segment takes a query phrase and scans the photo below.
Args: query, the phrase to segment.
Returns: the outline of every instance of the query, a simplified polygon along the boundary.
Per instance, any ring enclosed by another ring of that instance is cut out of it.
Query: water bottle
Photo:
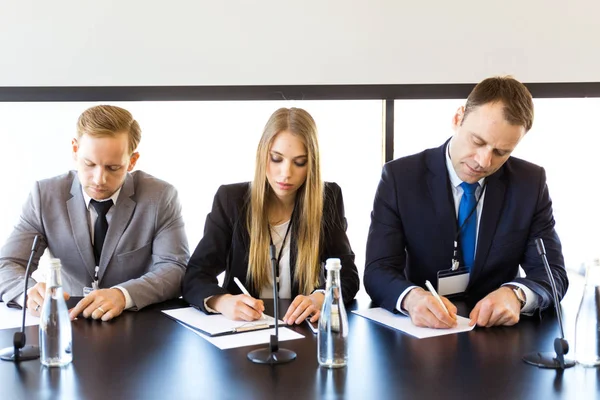
[[[337,368],[346,366],[347,362],[347,355],[348,347],[347,343],[348,333],[348,321],[341,290],[341,284],[340,271],[342,267],[339,259],[333,258],[327,260],[326,265],[327,275],[326,292],[321,311],[318,327],[318,361],[321,366],[329,368]]]
[[[72,336],[71,323],[65,299],[63,293],[61,275],[61,263],[59,259],[51,259],[49,263],[49,269],[46,281],[46,289],[45,298],[41,310],[39,325],[40,360],[43,365],[50,367],[59,367],[69,364],[72,360]]]
[[[596,259],[592,264],[587,265],[585,277],[585,286],[584,291],[576,318],[575,333],[575,358],[577,362],[586,367],[592,367],[600,365],[600,260]]]

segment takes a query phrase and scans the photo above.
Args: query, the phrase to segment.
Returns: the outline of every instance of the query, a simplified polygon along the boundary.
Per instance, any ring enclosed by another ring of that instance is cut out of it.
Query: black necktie
[[[113,205],[112,199],[105,201],[101,202],[91,199],[90,203],[94,208],[98,215],[94,227],[94,241],[93,246],[96,266],[99,266],[100,257],[108,228],[108,223],[106,218],[106,214]]]

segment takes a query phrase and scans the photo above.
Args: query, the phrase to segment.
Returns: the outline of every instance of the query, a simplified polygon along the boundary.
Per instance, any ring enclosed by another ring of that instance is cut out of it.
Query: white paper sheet
[[[420,339],[470,331],[473,330],[474,326],[469,326],[469,319],[457,315],[457,327],[446,329],[439,329],[418,327],[414,325],[409,317],[402,314],[394,314],[382,308],[373,308],[365,310],[351,311],[356,314],[372,320]]]
[[[8,308],[3,301],[0,305],[0,329],[20,328],[22,321],[22,310],[17,309],[13,308]],[[31,315],[27,311],[25,324],[26,326],[39,325],[39,318]]]
[[[254,325],[258,326],[267,324],[274,325],[274,318],[264,314],[264,318],[253,322],[239,321],[234,321],[227,318],[220,314],[216,314],[208,315],[192,307],[183,308],[168,310],[163,310],[162,312],[175,319],[180,321],[189,326],[200,330],[208,335],[214,335],[222,333],[230,332],[235,329],[245,327],[250,328]],[[279,320],[279,324],[284,325],[283,321]]]
[[[212,337],[203,334],[197,330],[179,322],[180,324],[217,347],[221,350],[261,344],[266,344],[270,342],[270,336],[275,333],[275,328],[268,329],[222,336]],[[279,342],[304,338],[304,335],[298,333],[287,328],[279,328]]]

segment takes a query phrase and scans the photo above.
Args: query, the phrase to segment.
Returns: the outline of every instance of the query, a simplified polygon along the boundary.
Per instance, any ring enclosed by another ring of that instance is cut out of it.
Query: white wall
[[[507,0],[494,2],[473,0],[454,1],[350,0],[305,0],[296,2],[276,0],[186,0],[156,1],[150,0],[56,1],[0,0],[0,86],[221,85],[459,83],[474,83],[490,75],[510,73],[525,82],[573,82],[600,81],[600,0]]]

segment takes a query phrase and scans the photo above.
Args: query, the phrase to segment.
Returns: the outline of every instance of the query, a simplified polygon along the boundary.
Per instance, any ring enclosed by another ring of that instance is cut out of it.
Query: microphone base
[[[263,348],[265,349],[260,349],[249,352],[247,356],[249,360],[255,363],[262,364],[272,364],[270,365],[287,363],[292,361],[296,358],[297,354],[290,350],[280,348],[276,351],[272,352],[270,348]]]
[[[562,369],[559,362],[556,358],[556,353],[548,352],[533,352],[523,356],[522,360],[526,363],[532,365],[542,368],[555,369]],[[575,366],[576,362],[572,360],[564,358],[565,369]]]
[[[28,345],[19,350],[18,359],[15,356],[15,351],[14,347],[5,348],[0,350],[0,359],[6,361],[17,362],[38,359],[40,356],[39,346]]]

